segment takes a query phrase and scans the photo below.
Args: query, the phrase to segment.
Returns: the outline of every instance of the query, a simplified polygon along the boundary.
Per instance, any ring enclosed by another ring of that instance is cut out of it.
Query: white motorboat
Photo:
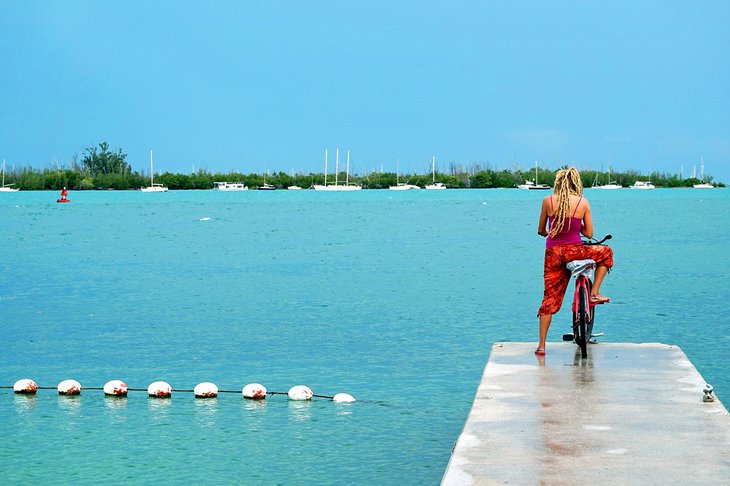
[[[0,192],[15,192],[19,191],[19,188],[18,188],[10,187],[16,185],[14,184],[10,184],[6,185],[4,181],[5,181],[5,160],[3,160],[2,169],[2,186],[0,186]]]
[[[140,188],[142,192],[167,192],[169,189],[162,184],[155,184],[154,181],[153,156],[152,150],[150,150],[150,186],[146,187],[142,187]]]
[[[216,182],[213,183],[217,185],[216,189],[220,191],[245,191],[249,189],[245,184],[241,183]]]
[[[287,187],[287,190],[302,190],[302,187],[296,185],[292,185]]]
[[[593,186],[592,188],[597,189],[608,189],[606,190],[620,189],[624,187],[619,184],[618,184],[614,181],[604,185]]]
[[[445,184],[441,182],[436,182],[435,179],[435,157],[432,157],[432,184],[428,185],[427,184],[424,188],[427,190],[445,190],[446,188]]]
[[[551,189],[549,185],[543,184],[538,184],[538,167],[536,161],[535,168],[535,181],[524,181],[526,182],[517,186],[518,189],[529,190],[547,190]]]
[[[407,190],[416,189],[420,189],[420,187],[416,185],[409,184],[403,183],[397,183],[396,186],[389,186],[389,190],[403,191]]]
[[[327,175],[328,152],[326,148],[325,153],[325,179],[323,185],[318,185],[316,184],[312,186],[314,190],[321,191],[357,191],[362,189],[362,185],[349,185],[350,151],[347,152],[347,160],[346,181],[344,185],[340,185],[338,180],[339,166],[339,148],[336,152],[336,176],[334,185],[328,184]]]
[[[651,189],[655,189],[655,187],[651,182],[645,181],[637,181],[631,186],[631,189],[647,190]]]
[[[517,186],[518,189],[529,190],[546,190],[550,189],[550,186],[543,184],[537,184],[533,181],[525,181],[525,183]]]

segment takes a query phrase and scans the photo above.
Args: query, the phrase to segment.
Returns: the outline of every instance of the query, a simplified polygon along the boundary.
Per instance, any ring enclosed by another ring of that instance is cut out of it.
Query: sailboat
[[[611,181],[611,177],[610,168],[608,170],[608,184],[604,185],[593,185],[592,188],[599,189],[621,189],[622,187],[621,185],[616,182],[618,181]]]
[[[302,190],[302,187],[297,185],[289,185],[288,187],[287,185],[287,190]],[[294,172],[293,167],[290,172],[290,177],[293,181],[294,177]]]
[[[268,183],[266,181],[266,177],[267,177],[269,173],[268,168],[263,176],[263,184],[260,186],[258,186],[257,190],[267,191],[271,191],[276,190],[276,186]]]
[[[420,189],[420,187],[416,185],[399,182],[399,161],[397,161],[396,182],[396,186],[389,186],[389,190],[403,191],[407,190],[416,189]]]
[[[535,166],[535,181],[527,181],[523,184],[517,185],[518,189],[529,190],[546,190],[550,189],[550,186],[543,184],[538,184],[538,166],[536,161]]]
[[[425,186],[425,189],[430,190],[442,190],[446,189],[446,187],[443,183],[439,182],[435,182],[435,157],[432,157],[432,184],[428,185]]]
[[[15,185],[16,184],[11,184],[5,185],[5,160],[3,160],[2,169],[2,186],[0,186],[0,192],[15,192],[19,191],[19,188],[10,187]]]
[[[363,189],[361,185],[349,185],[350,151],[347,152],[347,160],[346,181],[344,185],[340,185],[338,181],[339,169],[339,149],[336,150],[336,171],[335,169],[336,176],[334,185],[328,184],[327,181],[327,172],[328,152],[326,148],[325,153],[325,176],[324,185],[312,185],[313,189],[319,191],[355,191]]]
[[[701,183],[695,184],[694,183],[693,188],[700,189],[713,189],[714,187],[713,185],[709,183],[704,181],[704,164],[703,157],[701,157],[700,170],[700,177]]]
[[[153,156],[152,150],[150,150],[150,187],[142,187],[140,188],[142,192],[167,192],[169,189],[162,184],[155,184],[154,181]]]

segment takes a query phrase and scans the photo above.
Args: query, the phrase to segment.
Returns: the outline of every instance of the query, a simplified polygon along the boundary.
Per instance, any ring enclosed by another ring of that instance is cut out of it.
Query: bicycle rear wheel
[[[578,315],[578,326],[576,338],[576,342],[579,346],[581,350],[581,356],[586,359],[587,355],[587,346],[590,339],[589,322],[590,320],[587,289],[582,285],[579,290]]]

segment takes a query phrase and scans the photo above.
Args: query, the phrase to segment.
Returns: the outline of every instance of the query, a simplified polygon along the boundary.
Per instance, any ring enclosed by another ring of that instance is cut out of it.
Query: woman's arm
[[[585,203],[585,212],[583,218],[582,224],[581,233],[588,238],[592,238],[594,231],[592,219],[590,206],[587,200],[583,199]]]
[[[545,237],[548,235],[547,229],[548,205],[549,207],[548,199],[544,197],[542,204],[541,213],[539,218],[538,227],[538,231],[537,231],[539,235]]]

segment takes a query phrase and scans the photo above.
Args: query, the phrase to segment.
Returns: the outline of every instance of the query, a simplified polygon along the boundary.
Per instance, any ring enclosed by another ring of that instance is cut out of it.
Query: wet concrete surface
[[[661,344],[602,343],[589,346],[589,357],[582,360],[577,346],[572,343],[548,343],[546,357],[535,357],[535,343],[494,343],[469,416],[455,446],[442,485],[549,484],[730,484],[730,416],[718,398],[713,402],[703,402],[705,381],[679,347]]]

